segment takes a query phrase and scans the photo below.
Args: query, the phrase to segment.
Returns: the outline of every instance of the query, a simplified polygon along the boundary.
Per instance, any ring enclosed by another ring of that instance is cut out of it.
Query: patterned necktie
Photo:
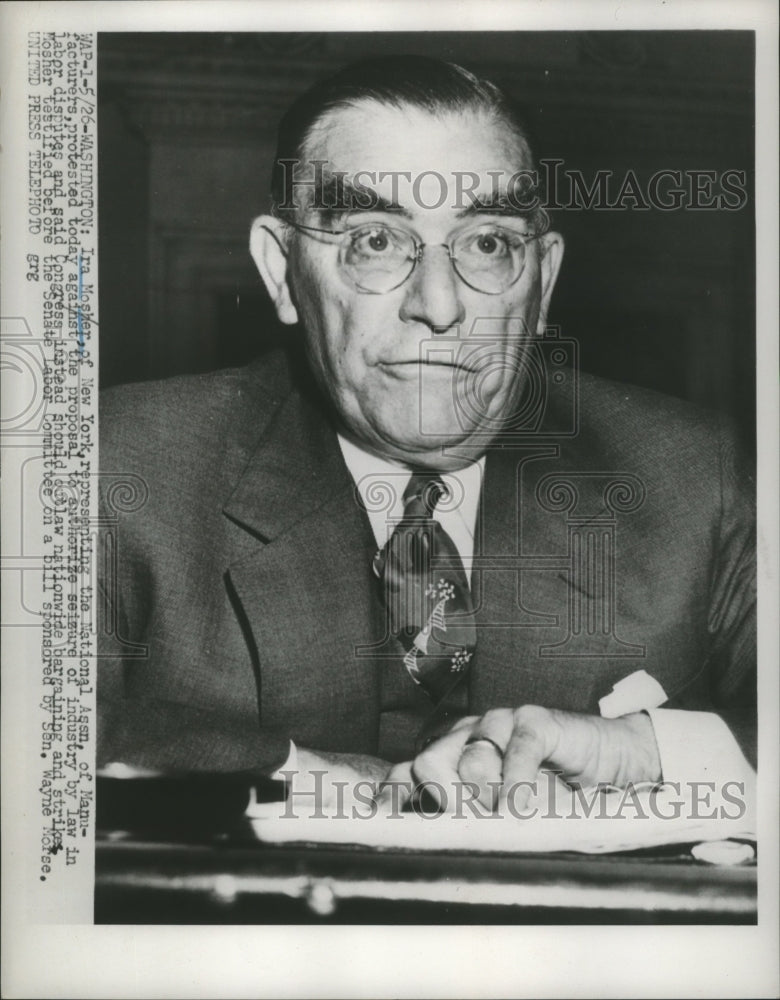
[[[389,612],[390,628],[405,648],[404,664],[412,679],[424,689],[436,703],[442,702],[464,676],[477,644],[473,604],[462,561],[454,542],[432,514],[438,502],[449,494],[440,477],[429,472],[414,473],[404,493],[404,514],[385,547],[375,555],[374,572],[384,583],[384,598]]]

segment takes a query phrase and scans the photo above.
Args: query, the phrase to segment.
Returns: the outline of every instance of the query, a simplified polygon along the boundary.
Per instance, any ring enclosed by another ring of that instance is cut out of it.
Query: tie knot
[[[403,500],[405,512],[410,513],[409,508],[421,504],[427,516],[431,516],[441,498],[447,494],[447,488],[438,474],[427,472],[414,472],[404,492]]]

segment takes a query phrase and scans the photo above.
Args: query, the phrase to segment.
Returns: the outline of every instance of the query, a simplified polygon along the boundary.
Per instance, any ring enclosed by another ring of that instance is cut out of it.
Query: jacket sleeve
[[[270,774],[288,758],[289,739],[285,734],[261,728],[256,705],[238,714],[217,697],[194,704],[178,694],[175,683],[162,683],[164,671],[176,669],[158,654],[150,655],[149,643],[155,640],[151,609],[155,585],[146,561],[136,553],[122,552],[119,529],[124,516],[143,517],[143,510],[129,514],[105,499],[110,489],[101,489],[98,585],[99,589],[97,699],[97,768],[116,762],[139,768],[161,771],[222,771]],[[120,499],[127,506],[126,483]]]
[[[755,767],[757,763],[757,707],[756,564],[756,541],[754,480],[747,462],[737,446],[735,435],[730,427],[723,427],[720,436],[721,504],[709,598],[708,625],[712,639],[710,660],[711,695],[715,709],[728,725],[748,760]]]

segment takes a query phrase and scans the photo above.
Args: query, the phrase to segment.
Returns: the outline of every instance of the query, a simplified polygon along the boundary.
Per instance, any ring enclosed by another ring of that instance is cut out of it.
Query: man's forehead
[[[523,140],[508,127],[505,121],[486,111],[468,109],[435,113],[412,106],[389,106],[367,99],[353,106],[332,109],[312,130],[300,168],[310,176],[317,172],[319,183],[326,191],[345,184],[349,187],[369,188],[378,194],[385,204],[405,209],[436,206],[442,192],[446,190],[449,203],[458,192],[466,190],[493,198],[517,183],[517,174],[530,174],[529,154]]]

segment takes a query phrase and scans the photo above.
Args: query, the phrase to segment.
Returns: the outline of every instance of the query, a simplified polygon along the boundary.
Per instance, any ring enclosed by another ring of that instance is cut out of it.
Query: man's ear
[[[250,251],[263,282],[275,307],[278,318],[283,324],[292,325],[298,322],[298,313],[292,301],[287,280],[287,254],[284,223],[272,216],[264,215],[256,218],[252,225],[250,235]]]
[[[543,254],[540,264],[541,288],[540,307],[537,325],[537,335],[543,335],[546,327],[548,312],[553,290],[557,279],[564,253],[564,239],[559,233],[549,232],[540,238],[541,248]]]

